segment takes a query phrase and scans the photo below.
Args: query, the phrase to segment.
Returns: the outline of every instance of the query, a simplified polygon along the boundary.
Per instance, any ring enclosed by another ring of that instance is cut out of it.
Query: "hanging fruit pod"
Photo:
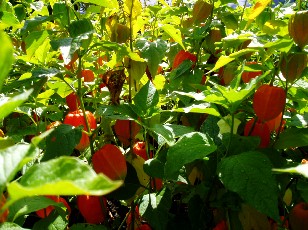
[[[262,85],[262,86],[258,88],[254,95],[253,102],[253,107],[254,111],[258,118],[262,121],[266,121],[271,120],[278,116],[283,111],[286,100],[286,94],[283,88],[275,86],[267,85]]]
[[[270,131],[268,126],[267,123],[264,123],[259,120],[256,123],[254,118],[253,118],[247,122],[244,129],[244,136],[256,136],[260,137],[260,142],[259,147],[261,148],[265,148],[269,146],[270,142]]]
[[[289,20],[288,28],[290,37],[291,37],[298,46],[302,49],[308,44],[308,10],[304,10],[306,11],[299,11],[292,15]]]
[[[289,54],[284,56],[281,61],[280,69],[282,74],[287,81],[292,83],[293,82],[301,76],[303,71],[307,66],[308,58],[307,54],[303,53],[291,53]]]

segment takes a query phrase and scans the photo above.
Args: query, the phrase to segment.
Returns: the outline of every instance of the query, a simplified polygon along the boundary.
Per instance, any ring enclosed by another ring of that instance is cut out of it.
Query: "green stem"
[[[241,23],[243,19],[244,11],[245,11],[248,0],[245,0],[245,1],[242,12],[240,20]]]
[[[81,56],[78,55],[78,66],[77,75],[78,85],[77,96],[80,101],[80,104],[82,112],[86,122],[86,127],[88,131],[87,133],[89,137],[90,143],[91,154],[93,155],[95,153],[94,148],[93,140],[92,137],[93,137],[89,123],[86,113],[85,106],[84,108],[84,103],[82,95],[82,87],[81,89],[82,83],[82,78],[81,74],[82,68],[81,70],[82,65],[82,61]]]
[[[132,18],[133,12],[134,2],[133,0],[131,5],[129,18],[130,30],[130,42],[129,40],[130,48],[131,52],[133,52],[133,27]],[[129,74],[129,102],[131,105],[132,101],[132,88],[133,80],[131,68],[132,61],[133,60],[129,59],[129,66],[128,70]],[[133,142],[131,137],[133,136],[132,123],[131,119],[129,123],[130,137],[130,148],[132,151],[133,147]]]
[[[226,155],[227,156],[231,145],[233,134],[234,123],[234,119],[235,117],[233,113],[231,115],[231,129],[230,136],[227,148]]]
[[[302,0],[298,0],[298,11],[301,11]]]
[[[282,111],[282,115],[279,126],[277,136],[276,134],[275,141],[274,140],[273,145],[278,141],[282,127],[283,121],[283,115],[286,107],[286,103],[285,103]],[[288,84],[286,84],[286,87],[285,92],[287,96],[288,90]]]

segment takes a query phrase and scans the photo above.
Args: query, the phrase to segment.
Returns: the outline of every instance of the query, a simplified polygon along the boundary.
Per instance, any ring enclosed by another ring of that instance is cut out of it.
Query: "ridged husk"
[[[288,82],[292,82],[299,78],[302,74],[303,70],[307,67],[308,58],[307,54],[303,53],[292,53],[287,55],[282,59],[280,67],[281,72],[284,77]]]
[[[300,11],[294,14],[290,17],[288,26],[289,32],[289,34],[296,44],[302,49],[308,44],[308,10],[304,11]]]

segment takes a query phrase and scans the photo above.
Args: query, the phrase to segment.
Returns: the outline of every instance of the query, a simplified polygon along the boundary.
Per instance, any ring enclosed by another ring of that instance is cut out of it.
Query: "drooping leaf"
[[[218,174],[225,187],[231,191],[238,193],[244,201],[261,212],[276,220],[279,220],[278,203],[278,194],[276,182],[271,172],[272,166],[270,160],[266,156],[259,152],[255,151],[251,151],[224,158],[218,166]]]
[[[81,160],[75,157],[63,156],[49,161],[34,165],[23,175],[19,181],[13,181],[6,186],[11,199],[7,203],[11,204],[20,199],[28,196],[47,195],[104,195],[109,193],[120,187],[122,183],[121,181],[112,181],[103,174],[96,174],[90,166]]]
[[[272,0],[259,0],[259,1],[255,3],[255,4],[251,10],[251,11],[248,17],[249,20],[246,27],[261,13],[264,11],[264,10],[268,5],[271,1]]]
[[[179,174],[179,170],[186,164],[191,162],[197,159],[203,159],[209,154],[216,150],[216,146],[210,137],[205,134],[197,132],[193,132],[184,135],[173,145],[169,149],[167,155],[167,159],[165,167],[165,175],[167,179],[176,180]]]
[[[182,41],[182,37],[181,32],[180,30],[175,28],[174,26],[169,24],[166,24],[162,26],[162,29],[176,42],[185,50],[185,47]]]
[[[0,42],[1,46],[0,59],[0,91],[1,91],[3,83],[7,76],[10,70],[14,60],[13,55],[13,46],[11,41],[10,40],[10,39],[4,32],[0,31]],[[1,110],[0,108],[0,112],[1,114]]]

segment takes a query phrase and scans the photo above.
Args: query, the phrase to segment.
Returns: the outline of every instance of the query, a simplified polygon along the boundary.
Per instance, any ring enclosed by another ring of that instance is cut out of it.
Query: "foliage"
[[[307,119],[308,69],[307,65],[308,43],[307,19],[308,4],[301,0],[275,4],[271,0],[247,1],[245,6],[233,0],[205,0],[141,2],[137,0],[117,0],[28,1],[0,1],[0,229],[219,229],[272,229],[272,223],[284,228],[292,207],[308,200],[308,147]],[[36,213],[49,209],[50,213],[42,219]],[[97,212],[87,213],[88,205],[96,208]],[[92,157],[96,153],[101,153],[100,157]],[[136,143],[143,145],[136,150]]]

